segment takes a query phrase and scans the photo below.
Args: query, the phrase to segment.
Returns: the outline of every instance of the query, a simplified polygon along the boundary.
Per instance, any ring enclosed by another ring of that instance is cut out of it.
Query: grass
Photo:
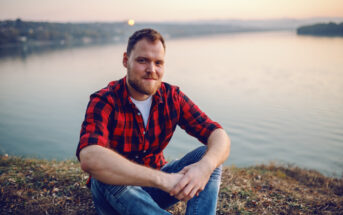
[[[219,195],[217,214],[314,214],[343,214],[343,178],[334,178],[326,177],[315,171],[302,169],[292,166],[281,166],[270,164],[246,168],[228,167],[223,168],[222,182]],[[14,157],[0,156],[0,214],[96,214],[91,198],[91,193],[85,185],[87,175],[80,170],[79,164],[76,160],[60,161],[51,161],[35,159],[26,159]],[[169,210],[173,214],[185,214],[185,203],[181,202]]]

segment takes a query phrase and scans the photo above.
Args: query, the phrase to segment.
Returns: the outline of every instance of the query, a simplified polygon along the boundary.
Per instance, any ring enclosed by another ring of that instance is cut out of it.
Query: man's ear
[[[127,68],[128,56],[126,52],[124,52],[123,57],[123,65],[126,69]]]

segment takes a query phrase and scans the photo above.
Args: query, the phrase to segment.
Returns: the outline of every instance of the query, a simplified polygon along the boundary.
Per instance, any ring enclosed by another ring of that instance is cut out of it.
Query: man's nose
[[[150,62],[147,66],[147,67],[146,71],[149,72],[155,72],[156,70],[155,66],[153,62]]]

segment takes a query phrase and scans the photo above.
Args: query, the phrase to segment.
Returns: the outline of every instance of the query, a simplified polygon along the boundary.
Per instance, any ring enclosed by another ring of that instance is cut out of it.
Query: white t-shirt
[[[145,128],[147,126],[148,118],[149,118],[150,110],[152,102],[152,96],[149,97],[149,98],[143,101],[139,101],[134,99],[131,97],[130,97],[132,101],[138,109],[142,115],[143,120]]]

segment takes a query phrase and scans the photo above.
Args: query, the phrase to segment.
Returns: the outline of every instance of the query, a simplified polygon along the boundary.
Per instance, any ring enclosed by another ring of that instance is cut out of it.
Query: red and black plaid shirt
[[[146,128],[144,126],[141,114],[130,98],[127,87],[126,78],[116,81],[110,82],[107,87],[91,95],[80,134],[80,140],[76,154],[79,159],[80,150],[89,145],[97,144],[113,150],[130,160],[143,165],[159,169],[166,163],[163,153],[163,149],[167,146],[177,125],[184,129],[189,134],[195,137],[200,141],[205,144],[212,131],[221,127],[218,123],[214,122],[207,116],[184,94],[178,88],[163,82],[160,88],[153,97],[152,104],[148,121]]]

